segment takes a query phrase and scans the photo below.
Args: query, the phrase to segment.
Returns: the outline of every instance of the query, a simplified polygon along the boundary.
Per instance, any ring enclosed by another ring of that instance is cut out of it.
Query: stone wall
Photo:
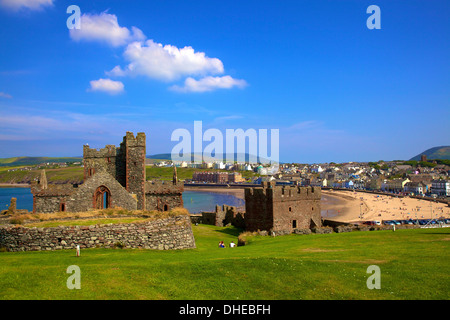
[[[73,249],[78,245],[82,248],[92,248],[99,247],[112,248],[116,247],[164,250],[177,249],[186,249],[195,248],[195,240],[192,231],[190,219],[188,215],[182,215],[152,221],[124,224],[108,224],[89,226],[64,226],[48,228],[29,228],[21,226],[12,226],[10,225],[0,226],[0,247],[6,248],[9,251],[31,251],[50,250]]]
[[[31,189],[34,194],[34,213],[49,213],[62,211],[73,212],[82,212],[92,210],[96,208],[95,197],[96,192],[99,187],[104,187],[108,192],[108,201],[107,208],[112,208],[119,207],[128,210],[137,210],[137,199],[125,190],[125,188],[106,171],[100,171],[85,180],[85,182],[75,188],[71,185],[49,185],[47,189],[39,190]]]
[[[113,145],[107,145],[103,148],[98,150],[93,149],[86,145],[83,145],[83,156],[84,178],[85,179],[100,171],[106,171],[111,175],[123,185],[125,186],[125,180],[124,182],[125,172],[123,166],[120,162],[124,162],[124,157],[121,152],[121,149],[116,147]]]
[[[75,192],[66,198],[65,209],[68,212],[82,212],[91,210],[95,208],[94,201],[94,196],[97,189],[101,186],[106,187],[110,195],[107,208],[114,208],[119,207],[128,210],[136,210],[138,204],[136,198],[126,191],[124,187],[107,172],[98,172],[88,179],[81,185],[77,188]],[[37,212],[41,211],[36,210]]]
[[[35,212],[40,213],[49,213],[58,212],[60,211],[61,203],[64,203],[66,198],[65,196],[45,195],[46,196],[42,195],[43,196],[35,196],[34,199],[34,204]]]
[[[223,205],[222,206],[216,205],[215,212],[203,212],[200,214],[195,215],[191,215],[191,221],[194,223],[199,223],[218,226],[222,227],[226,226],[230,224],[238,228],[245,229],[245,213],[237,211],[237,208],[233,206]]]
[[[183,207],[183,203],[182,194],[184,190],[183,182],[178,182],[174,183],[171,181],[147,181],[145,184],[145,200],[146,210],[150,211],[152,210],[165,211],[173,209],[179,207]]]
[[[222,206],[216,205],[215,214],[215,226],[225,226],[229,224],[239,228],[245,228],[245,214],[237,211],[237,207],[225,205]]]

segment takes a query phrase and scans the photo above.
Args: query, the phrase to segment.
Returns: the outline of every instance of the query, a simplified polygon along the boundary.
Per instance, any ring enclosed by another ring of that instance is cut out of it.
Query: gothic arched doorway
[[[110,191],[107,187],[103,186],[99,186],[96,190],[94,194],[94,208],[97,209],[105,209],[110,207],[111,203],[111,195]]]

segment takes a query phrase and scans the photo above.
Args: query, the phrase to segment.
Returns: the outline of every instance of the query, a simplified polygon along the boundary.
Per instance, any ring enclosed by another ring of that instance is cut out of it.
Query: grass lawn
[[[148,166],[146,169],[146,180],[173,180],[173,167],[155,167]],[[225,170],[205,169],[195,168],[177,168],[177,175],[178,179],[183,180],[192,179],[195,172],[232,172]],[[254,172],[248,171],[237,171],[241,173],[243,178],[248,179],[260,176]]]
[[[193,226],[197,248],[189,250],[159,251],[132,249],[83,249],[80,257],[76,257],[75,251],[69,250],[46,252],[0,252],[0,299],[7,299],[237,299],[281,299],[288,300],[313,299],[450,299],[449,258],[450,228],[359,232],[336,234],[291,235],[275,237],[252,237],[247,246],[221,249],[217,245],[221,239],[228,245],[231,240],[236,243],[240,230],[231,227],[223,228],[204,225]],[[66,268],[71,265],[78,265],[81,271],[81,290],[69,290],[66,285],[67,277]],[[381,271],[381,289],[367,289],[366,282],[370,274],[366,273],[369,265],[378,265]]]
[[[17,183],[21,182],[32,181],[40,176],[42,169],[7,171],[10,169],[20,169],[25,166],[0,166],[0,183]],[[52,183],[71,182],[76,182],[81,183],[83,180],[83,168],[78,166],[73,167],[55,168],[49,168],[45,169],[48,182]],[[146,166],[146,180],[163,180],[172,181],[173,177],[173,167],[162,167]],[[192,179],[195,172],[205,171],[210,172],[215,172],[219,171],[224,172],[232,172],[225,170],[201,169],[191,168],[177,168],[177,175],[180,180]],[[260,176],[258,174],[248,171],[239,171],[245,179],[249,179]]]

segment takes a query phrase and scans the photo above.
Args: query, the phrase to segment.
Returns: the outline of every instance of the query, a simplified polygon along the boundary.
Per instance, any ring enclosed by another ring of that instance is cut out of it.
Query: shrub
[[[114,248],[122,249],[124,248],[124,244],[121,242],[119,241],[114,244]]]
[[[11,216],[9,220],[10,225],[11,224],[15,224],[20,225],[24,223],[24,221],[31,218],[30,215],[26,214],[20,215],[22,214],[14,214],[16,215]]]
[[[238,246],[244,246],[250,243],[249,238],[249,237],[253,237],[259,234],[257,233],[259,232],[250,232],[246,231],[248,232],[244,232],[240,234],[239,233],[238,240]]]

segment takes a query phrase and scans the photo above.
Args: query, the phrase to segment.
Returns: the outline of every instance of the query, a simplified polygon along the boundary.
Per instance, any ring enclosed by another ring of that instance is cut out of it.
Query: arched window
[[[166,204],[164,204],[163,211],[168,211],[168,205]]]
[[[110,191],[107,187],[103,186],[99,186],[96,190],[94,194],[94,208],[97,209],[105,209],[110,207],[111,205],[111,195]]]

